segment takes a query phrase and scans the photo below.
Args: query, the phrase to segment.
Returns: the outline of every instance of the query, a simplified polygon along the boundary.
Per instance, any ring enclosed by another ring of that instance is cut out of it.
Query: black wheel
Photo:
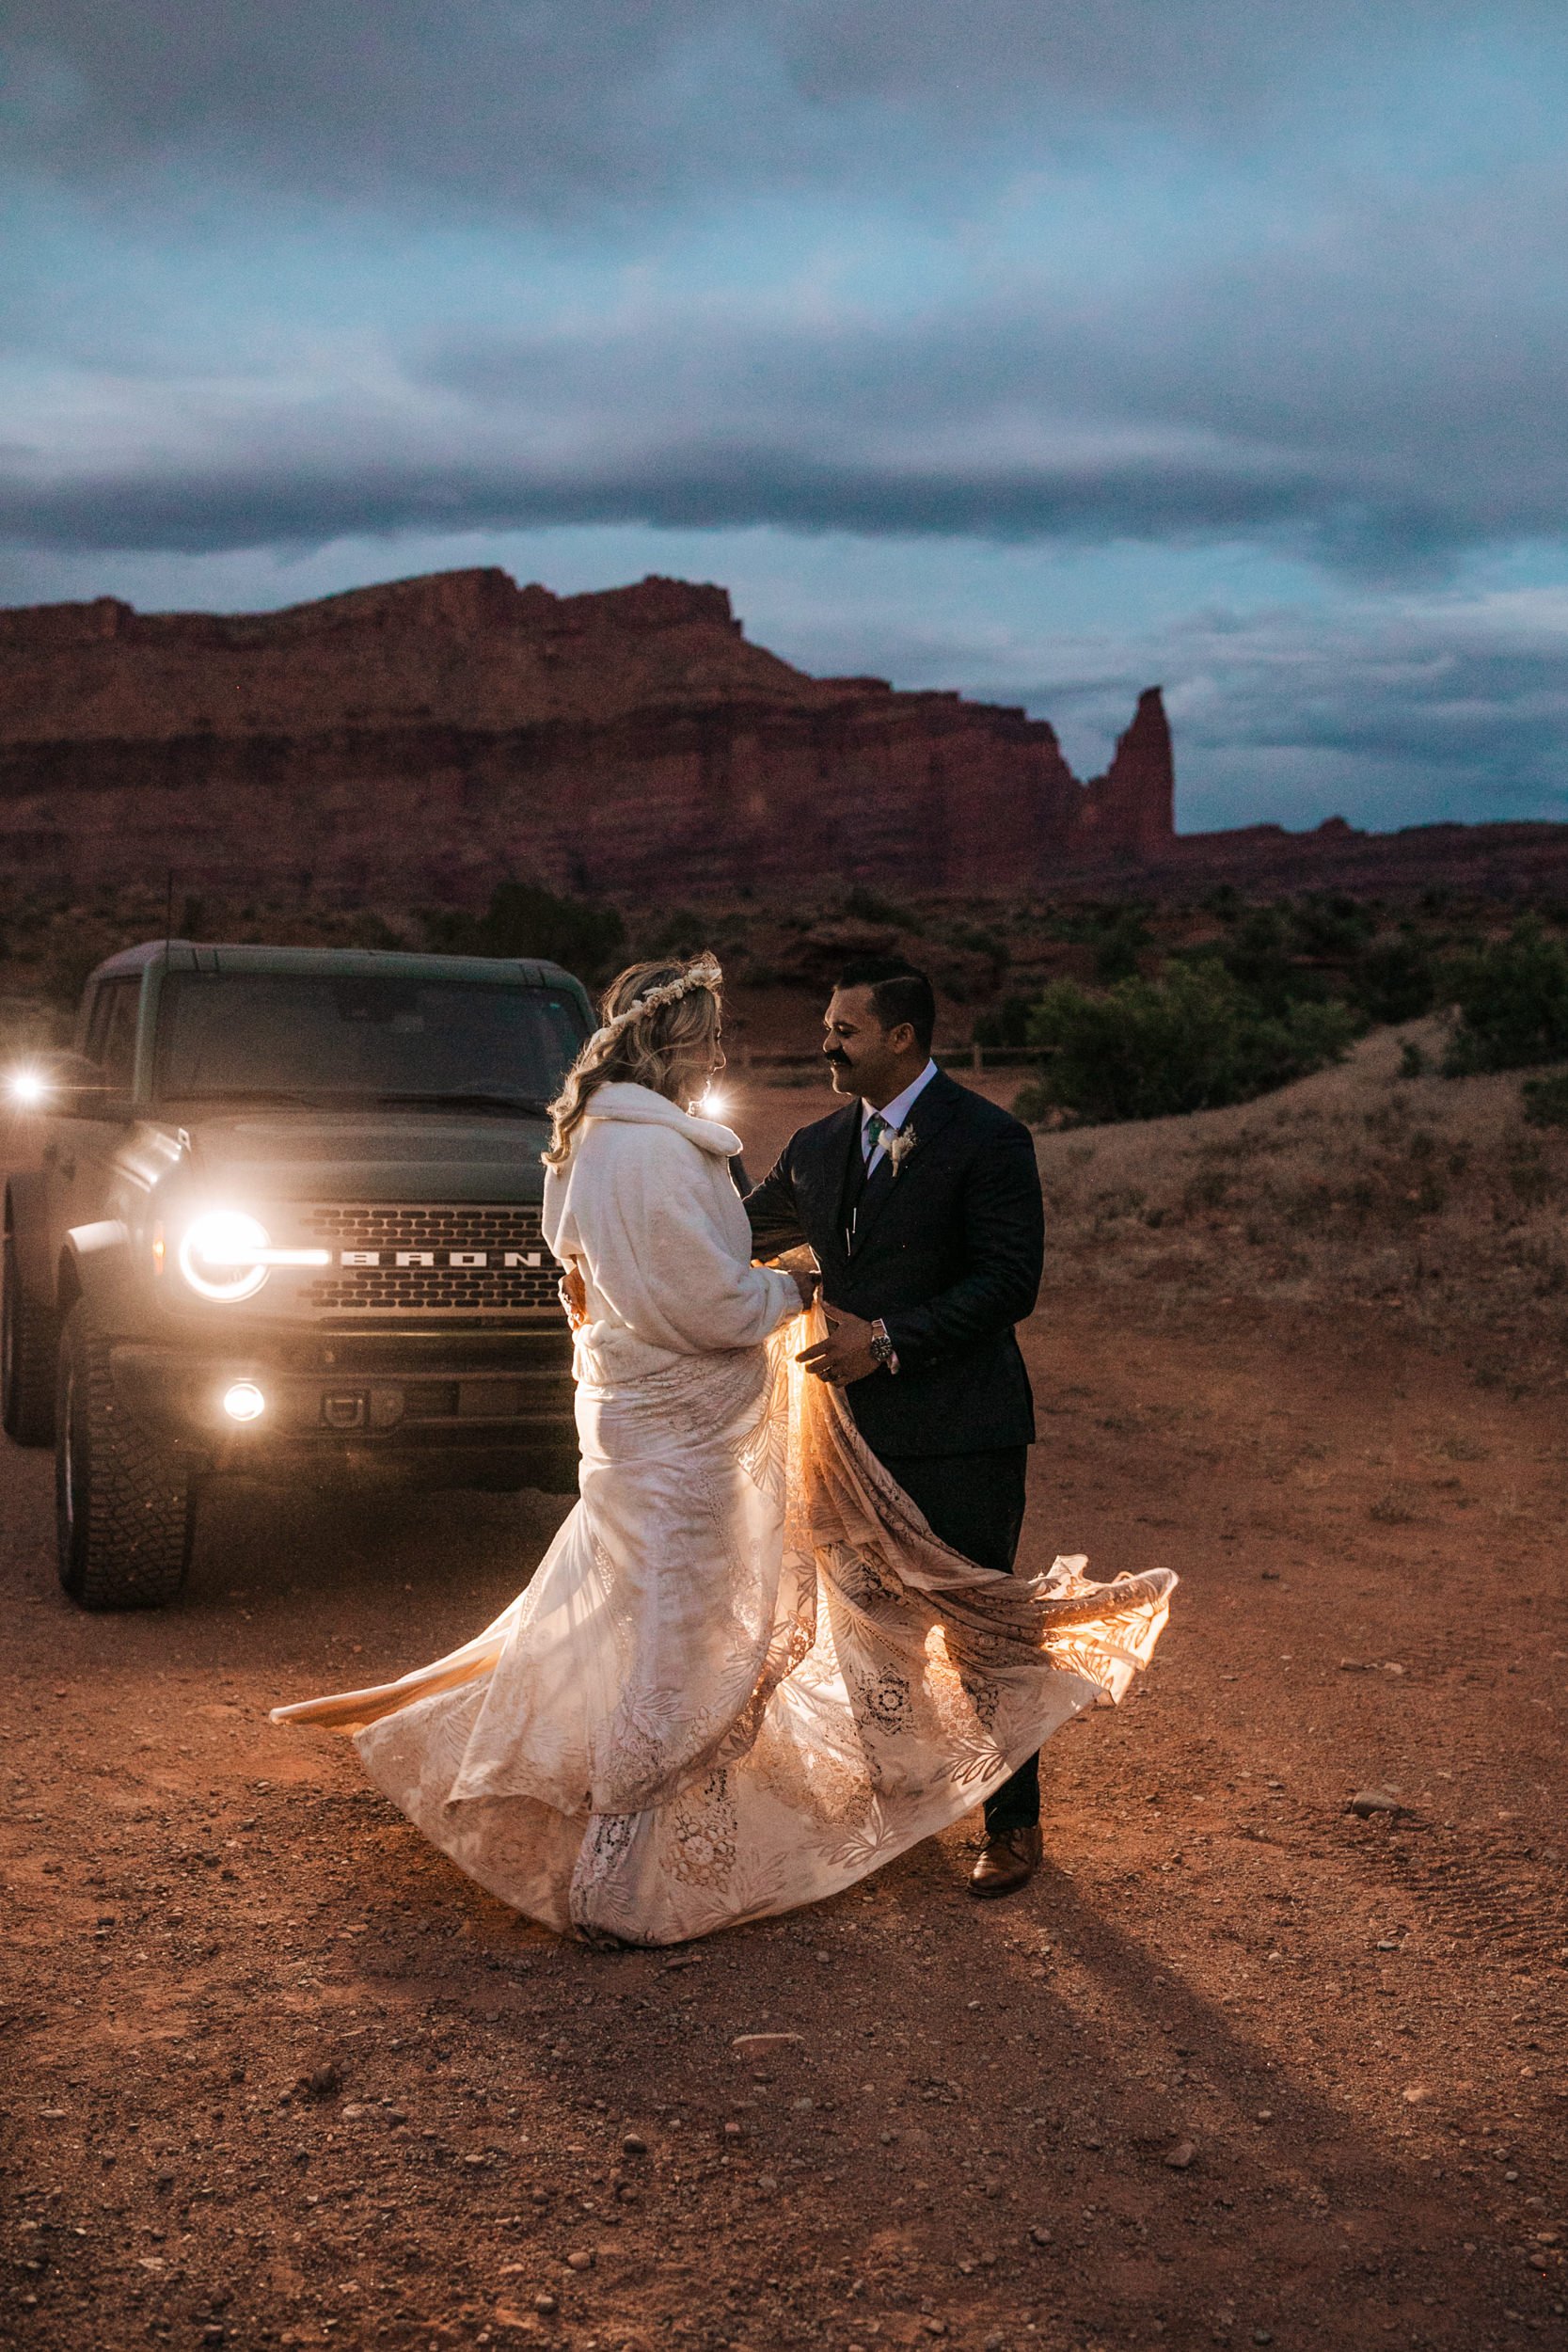
[[[87,1303],[79,1300],[66,1318],[61,1341],[55,1412],[56,1530],[59,1576],[66,1592],[87,1609],[112,1610],[162,1605],[178,1595],[185,1580],[191,1547],[195,1503],[189,1470],[173,1450],[150,1438],[126,1412],[113,1391],[107,1343],[94,1326]]]
[[[14,1236],[8,1234],[4,1241],[0,1303],[0,1424],[13,1440],[22,1446],[45,1446],[53,1442],[59,1328],[54,1311],[30,1298],[23,1288]]]
[[[539,1491],[553,1495],[577,1495],[579,1491],[579,1456],[574,1452],[543,1458],[530,1472],[525,1483]]]

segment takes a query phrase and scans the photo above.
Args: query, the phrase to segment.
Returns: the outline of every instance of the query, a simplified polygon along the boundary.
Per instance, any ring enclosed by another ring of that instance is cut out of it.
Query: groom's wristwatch
[[[877,1365],[895,1374],[898,1368],[894,1343],[881,1318],[877,1318],[871,1325],[871,1338],[869,1343],[869,1353]]]

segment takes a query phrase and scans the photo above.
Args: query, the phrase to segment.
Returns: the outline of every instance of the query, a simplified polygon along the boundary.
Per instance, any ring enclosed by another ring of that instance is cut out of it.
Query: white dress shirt
[[[911,1083],[885,1105],[877,1106],[863,1099],[861,1145],[867,1176],[872,1173],[886,1152],[885,1141],[879,1139],[875,1150],[868,1152],[867,1124],[873,1116],[880,1116],[890,1131],[895,1132],[904,1125],[916,1100],[933,1077],[938,1074],[936,1062],[929,1057],[924,1069]]]

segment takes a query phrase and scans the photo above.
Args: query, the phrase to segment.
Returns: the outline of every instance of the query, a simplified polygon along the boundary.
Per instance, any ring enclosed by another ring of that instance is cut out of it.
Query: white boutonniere
[[[897,1174],[904,1161],[915,1147],[917,1140],[916,1135],[911,1126],[906,1125],[901,1127],[889,1137],[885,1147],[891,1163],[894,1175]]]

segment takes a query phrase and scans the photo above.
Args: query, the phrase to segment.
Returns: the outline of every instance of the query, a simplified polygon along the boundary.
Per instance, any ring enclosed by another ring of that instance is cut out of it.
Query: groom
[[[1033,1139],[1020,1121],[939,1072],[930,1055],[936,1006],[928,978],[901,962],[863,960],[844,970],[826,1012],[823,1052],[845,1107],[795,1134],[771,1172],[745,1200],[757,1257],[771,1258],[805,1242],[818,1258],[829,1336],[801,1359],[816,1376],[843,1386],[857,1429],[944,1542],[982,1566],[1011,1573],[1024,1512],[1027,1449],[1035,1435],[1031,1390],[1013,1327],[1034,1310],[1043,1265],[1043,1206]],[[1005,1896],[1028,1883],[1041,1858],[1037,1756],[985,1804],[986,1841],[970,1881],[976,1897]]]

